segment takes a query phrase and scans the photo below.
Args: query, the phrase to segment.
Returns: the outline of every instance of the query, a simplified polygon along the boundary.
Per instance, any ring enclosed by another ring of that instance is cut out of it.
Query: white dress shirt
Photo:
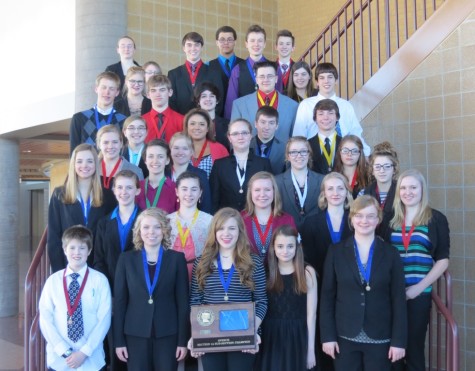
[[[313,112],[316,104],[321,100],[326,99],[323,95],[319,94],[317,96],[306,98],[299,104],[296,116],[293,132],[293,136],[303,136],[309,139],[315,136],[319,130],[313,118]],[[364,152],[365,156],[369,156],[371,151],[370,148],[364,140],[362,136],[363,130],[356,116],[354,109],[350,102],[334,95],[329,98],[336,102],[338,106],[340,115],[340,119],[338,120],[342,138],[346,135],[351,134],[358,136],[361,140],[363,144]]]
[[[47,343],[47,366],[57,371],[65,371],[74,370],[68,367],[65,360],[62,356],[69,348],[84,353],[87,357],[82,365],[75,370],[84,371],[91,371],[100,370],[105,364],[105,357],[103,349],[103,341],[109,329],[111,321],[111,293],[107,278],[102,273],[90,268],[88,278],[82,294],[81,300],[84,328],[84,336],[75,343],[68,338],[67,325],[67,299],[63,287],[63,269],[51,275],[47,280],[40,297],[39,306],[40,318],[39,322],[42,333]],[[79,272],[78,284],[82,285],[87,266],[86,264]],[[72,280],[70,276],[73,272],[68,266],[66,270],[67,288]]]

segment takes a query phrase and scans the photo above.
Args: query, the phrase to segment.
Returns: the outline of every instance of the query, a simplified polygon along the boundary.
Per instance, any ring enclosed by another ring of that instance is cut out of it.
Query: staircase
[[[300,57],[313,67],[320,62],[332,62],[339,71],[339,96],[350,99],[360,120],[365,117],[393,90],[458,26],[475,8],[475,0],[348,0]]]

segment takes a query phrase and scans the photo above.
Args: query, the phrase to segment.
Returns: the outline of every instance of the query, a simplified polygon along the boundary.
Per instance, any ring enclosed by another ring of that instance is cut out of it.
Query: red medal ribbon
[[[191,81],[192,86],[194,86],[198,75],[198,73],[203,63],[201,60],[200,61],[196,63],[195,71],[193,75],[193,72],[192,74],[191,63],[187,61],[185,64]]]
[[[197,168],[201,161],[203,157],[205,151],[208,144],[208,140],[206,138],[204,145],[203,145],[201,150],[199,154],[197,159],[195,160],[192,159],[192,165]]]
[[[271,228],[273,220],[273,217],[272,212],[267,222],[267,224],[264,232],[263,234],[260,225],[256,216],[253,217],[253,220],[256,226],[256,227],[261,243],[262,246],[266,246],[265,245],[266,240]]]
[[[164,132],[168,122],[168,120],[166,120],[166,116],[165,116],[162,111],[163,119],[162,126],[159,130],[158,125],[151,125],[151,128],[154,133],[156,137],[156,139],[162,139],[162,136]],[[157,117],[159,113],[157,113]]]
[[[110,189],[110,184],[112,179],[117,172],[121,164],[123,158],[119,158],[112,171],[110,175],[108,177],[106,174],[106,167],[105,162],[103,159],[101,162],[102,171],[103,179],[103,184],[104,188],[109,189]]]
[[[351,190],[353,190],[357,182],[357,170],[355,170],[350,186]]]
[[[78,306],[85,286],[88,278],[89,270],[90,269],[87,269],[81,286],[72,306],[71,306],[69,298],[69,294],[66,281],[66,269],[64,270],[63,279],[63,286],[67,307],[67,311],[70,319],[72,317]]]
[[[414,231],[415,227],[415,226],[413,223],[408,233],[406,235],[406,229],[405,218],[404,216],[403,223],[401,232],[402,236],[402,239],[405,251],[407,253],[411,237]]]

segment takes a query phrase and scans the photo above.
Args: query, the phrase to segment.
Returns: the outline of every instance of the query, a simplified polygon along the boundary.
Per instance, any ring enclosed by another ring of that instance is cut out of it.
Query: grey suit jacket
[[[270,148],[270,153],[268,154],[268,158],[271,163],[272,173],[275,175],[281,174],[285,168],[285,153],[286,143],[282,141],[279,138],[275,137]],[[258,148],[256,136],[251,139],[250,147],[254,152],[258,156],[260,156],[260,149]]]
[[[275,135],[285,144],[292,135],[298,104],[297,102],[278,92],[278,106],[277,110],[279,114],[278,128]],[[233,104],[231,116],[231,122],[236,119],[243,118],[249,121],[253,126],[253,135],[256,135],[256,130],[254,126],[255,119],[258,108],[257,97],[256,93],[252,93],[235,100]]]
[[[318,199],[320,192],[321,183],[323,179],[323,175],[314,172],[310,170],[308,172],[308,176],[307,180],[308,184],[308,190],[306,199],[304,205],[304,214],[300,215],[300,207],[297,206],[295,199],[294,187],[291,176],[291,169],[289,169],[281,175],[276,176],[276,180],[282,200],[283,210],[293,216],[295,222],[298,230],[300,231],[307,217],[318,214],[321,210],[318,206]]]

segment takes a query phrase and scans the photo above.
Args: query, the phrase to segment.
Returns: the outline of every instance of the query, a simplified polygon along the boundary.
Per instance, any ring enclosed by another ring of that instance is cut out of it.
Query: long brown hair
[[[366,161],[365,156],[363,150],[363,145],[361,140],[358,136],[349,134],[343,137],[338,148],[335,158],[335,164],[334,171],[344,174],[343,170],[344,166],[341,157],[341,150],[344,146],[346,142],[353,142],[358,148],[360,152],[357,164],[356,163],[357,180],[356,178],[358,188],[363,189],[368,185],[368,175]]]
[[[251,290],[254,290],[254,284],[252,276],[254,265],[250,252],[250,244],[241,215],[237,210],[227,207],[219,210],[214,216],[211,223],[207,240],[200,260],[196,269],[196,276],[199,288],[202,292],[205,288],[206,278],[216,269],[213,261],[217,258],[219,250],[219,244],[216,238],[216,232],[226,223],[228,219],[233,218],[236,220],[239,230],[239,234],[237,242],[233,252],[234,262],[235,268],[239,275],[240,281],[242,285],[247,287]]]
[[[102,204],[102,189],[98,170],[100,165],[97,152],[92,144],[82,143],[77,146],[72,153],[69,165],[68,176],[64,185],[65,190],[62,201],[66,204],[73,204],[77,202],[78,188],[78,177],[75,168],[76,157],[79,152],[90,151],[93,157],[95,165],[95,171],[91,180],[90,191],[92,194],[92,198],[91,205],[95,207],[100,207]]]
[[[279,293],[283,291],[284,287],[278,264],[278,259],[275,253],[275,244],[278,236],[293,237],[295,240],[296,248],[295,255],[293,259],[294,270],[293,274],[294,290],[295,294],[302,294],[307,293],[306,272],[305,273],[304,255],[302,247],[298,240],[298,232],[293,226],[287,225],[281,225],[273,233],[267,259],[268,259],[268,270],[267,291]]]
[[[306,88],[306,98],[311,97],[314,91],[313,78],[311,69],[307,62],[303,61],[298,61],[293,64],[290,72],[289,81],[287,89],[287,96],[293,99],[298,102],[302,99],[298,96],[295,85],[293,81],[293,76],[296,71],[302,68],[309,74],[309,81]]]

